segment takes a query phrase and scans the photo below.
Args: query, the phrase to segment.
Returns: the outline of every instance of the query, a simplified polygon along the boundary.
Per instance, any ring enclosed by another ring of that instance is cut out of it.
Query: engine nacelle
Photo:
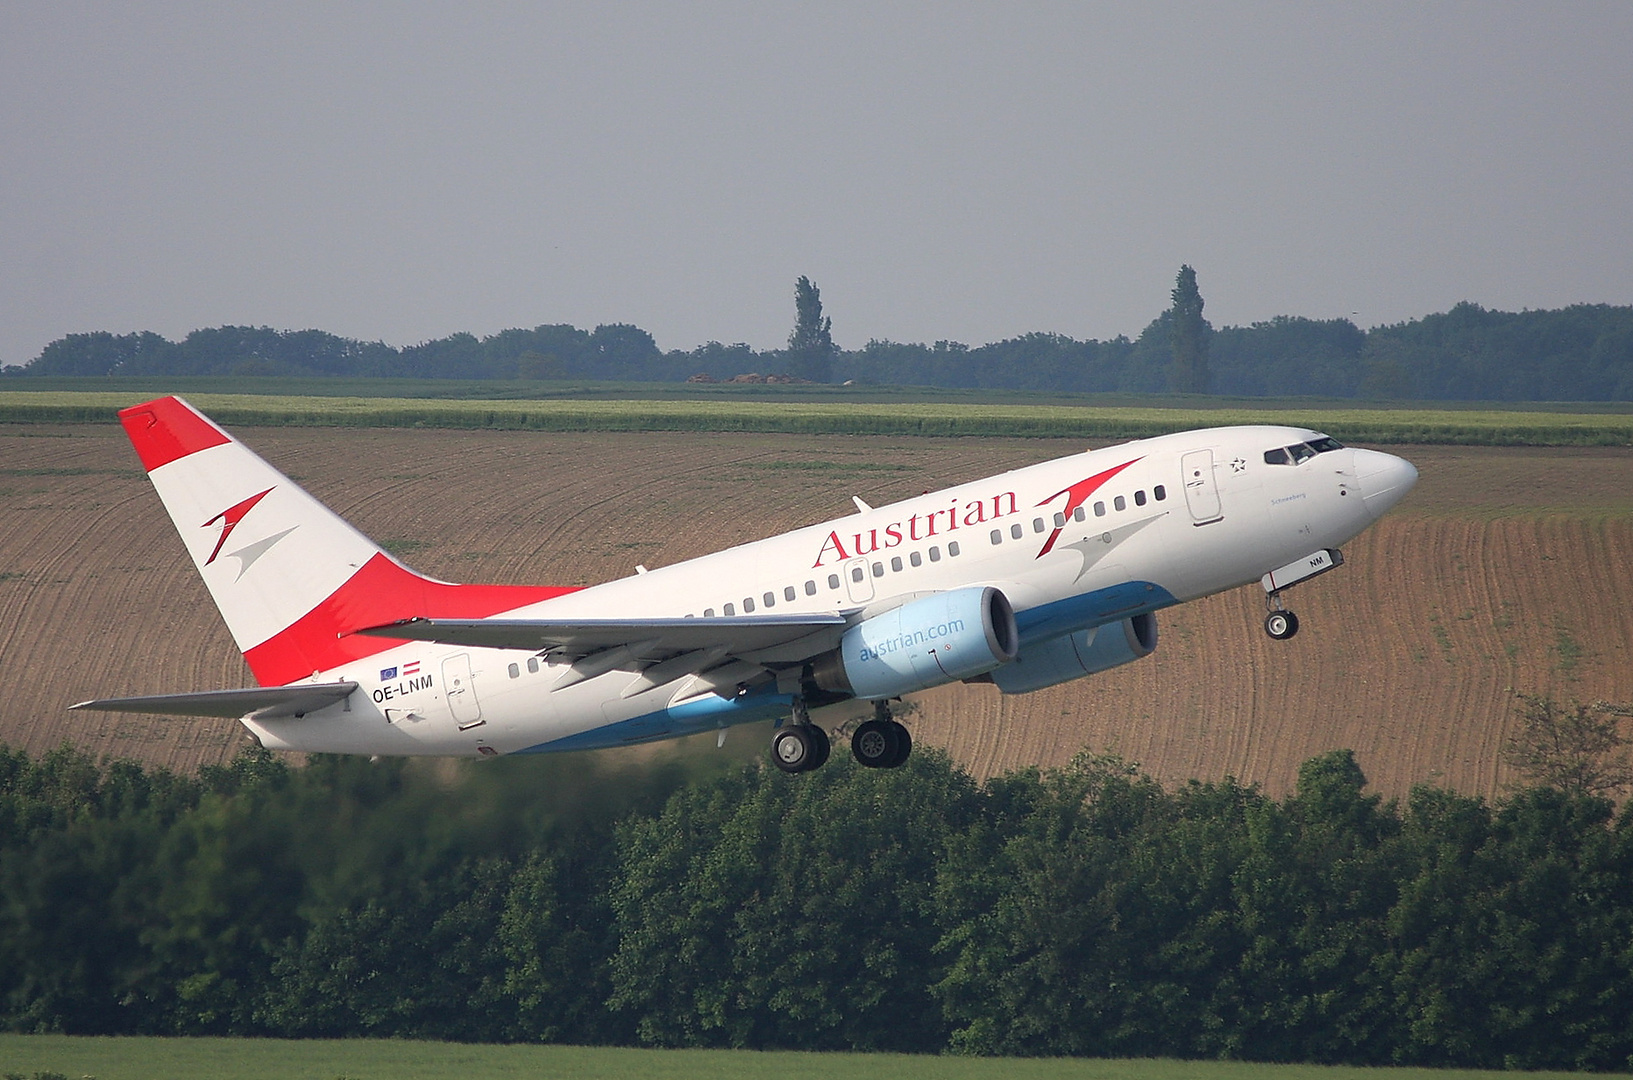
[[[1014,661],[993,671],[990,678],[1005,694],[1017,694],[1030,692],[1137,660],[1154,652],[1157,644],[1157,624],[1153,614],[1145,613],[1085,631],[1053,638],[1027,646]]]
[[[865,699],[884,699],[988,673],[1011,661],[1016,655],[1018,636],[1013,609],[1002,591],[992,587],[971,587],[920,598],[860,623],[846,631],[837,650],[812,662],[813,680],[822,689]]]

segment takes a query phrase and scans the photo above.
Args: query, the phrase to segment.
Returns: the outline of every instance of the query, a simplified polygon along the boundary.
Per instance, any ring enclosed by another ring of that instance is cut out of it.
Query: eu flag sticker
[[[383,681],[394,679],[397,677],[398,670],[396,666],[380,670],[380,680]]]

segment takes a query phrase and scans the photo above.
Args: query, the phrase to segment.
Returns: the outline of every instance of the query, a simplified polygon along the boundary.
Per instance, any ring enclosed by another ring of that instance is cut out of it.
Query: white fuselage
[[[573,592],[506,613],[513,618],[633,618],[841,612],[856,623],[918,596],[972,586],[999,587],[1014,607],[1023,658],[1028,644],[1244,585],[1300,557],[1353,539],[1404,493],[1411,466],[1389,455],[1344,447],[1272,465],[1266,452],[1322,439],[1307,428],[1258,426],[1201,430],[1142,440],[1033,465]],[[361,686],[347,701],[297,719],[243,722],[270,748],[386,754],[498,754],[623,744],[784,715],[793,694],[775,686],[734,698],[697,688],[689,677],[631,694],[631,670],[615,670],[555,689],[567,665],[529,652],[412,642],[311,676],[313,682],[355,681]]]

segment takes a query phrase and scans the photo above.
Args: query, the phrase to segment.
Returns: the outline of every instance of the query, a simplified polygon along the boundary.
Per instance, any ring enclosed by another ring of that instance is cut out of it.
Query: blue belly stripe
[[[730,700],[710,693],[677,705],[526,748],[516,753],[534,753],[609,748],[682,736],[729,726],[788,716],[792,708],[793,695],[775,693],[770,686]]]

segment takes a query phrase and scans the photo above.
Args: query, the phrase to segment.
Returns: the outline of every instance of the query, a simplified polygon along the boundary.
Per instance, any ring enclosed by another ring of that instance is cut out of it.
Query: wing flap
[[[251,688],[90,700],[71,705],[70,709],[167,714],[184,716],[267,719],[298,717],[343,700],[359,687],[356,682],[345,681],[334,683]]]

